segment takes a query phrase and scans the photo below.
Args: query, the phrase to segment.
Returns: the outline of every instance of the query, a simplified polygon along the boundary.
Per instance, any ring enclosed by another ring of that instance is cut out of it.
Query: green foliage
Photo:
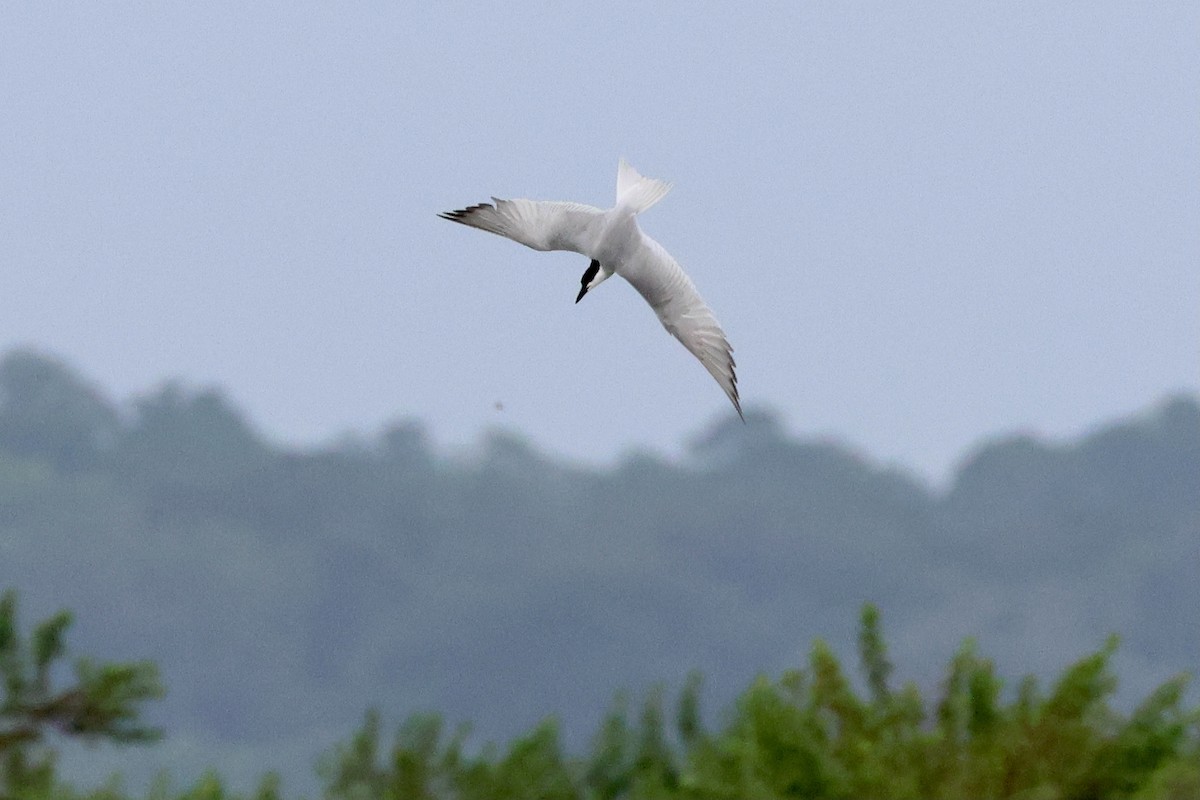
[[[71,623],[71,614],[62,611],[37,625],[27,639],[22,638],[17,627],[16,593],[10,589],[0,596],[0,673],[5,691],[0,706],[0,797],[44,793],[53,785],[54,753],[42,743],[49,733],[86,739],[119,742],[137,742],[157,739],[159,731],[141,724],[138,718],[143,702],[162,696],[156,667],[148,662],[126,663],[104,663],[81,659],[75,664],[75,684],[56,688],[52,679],[55,667],[65,654],[65,634]]]
[[[253,792],[249,794],[231,791],[217,772],[209,771],[197,779],[192,786],[180,789],[175,788],[165,775],[160,777],[145,795],[145,800],[278,800],[282,797],[280,780],[276,774],[269,773],[262,778]],[[68,785],[57,783],[38,793],[25,792],[21,796],[22,800],[128,800],[131,796],[122,786],[120,780],[114,779],[105,786],[87,791],[80,791]]]
[[[325,797],[331,800],[362,800],[381,797],[390,800],[454,797],[466,800],[537,798],[564,800],[577,797],[576,780],[560,747],[557,726],[551,721],[544,722],[527,735],[514,741],[501,757],[489,750],[474,758],[465,756],[462,750],[465,728],[448,738],[444,736],[442,720],[434,715],[414,715],[399,728],[389,753],[381,753],[380,722],[377,712],[372,711],[348,745],[340,746],[321,760],[317,770],[326,783]]]
[[[399,730],[389,754],[380,758],[380,719],[373,712],[348,746],[336,749],[326,761],[327,798],[691,798],[761,798],[939,800],[1020,798],[1024,800],[1179,800],[1200,798],[1200,712],[1183,708],[1185,678],[1167,681],[1126,718],[1109,705],[1116,683],[1109,667],[1117,639],[1068,667],[1044,696],[1032,678],[1024,679],[1009,700],[991,661],[979,655],[970,639],[952,656],[939,696],[926,702],[912,683],[893,691],[878,610],[868,605],[862,613],[859,637],[861,668],[869,696],[860,696],[828,645],[815,641],[806,669],[789,671],[776,681],[761,676],[740,696],[719,730],[707,731],[700,720],[697,676],[689,679],[677,703],[675,736],[666,731],[662,689],[651,690],[635,719],[622,695],[603,721],[588,756],[571,760],[561,754],[555,724],[548,722],[513,743],[502,756],[489,748],[473,759],[463,755],[461,735],[444,743],[438,718],[415,717]]]
[[[886,647],[882,635],[879,609],[873,604],[866,604],[861,615],[859,642],[860,661],[876,706],[886,706],[891,698],[888,683],[892,670],[892,665],[887,659]]]
[[[581,800],[656,799],[955,800],[1194,800],[1200,796],[1200,710],[1184,708],[1185,677],[1168,680],[1126,717],[1109,705],[1116,684],[1110,666],[1117,639],[1068,667],[1044,694],[1029,677],[1008,697],[991,661],[978,655],[973,640],[966,640],[950,660],[938,697],[926,701],[912,683],[894,690],[877,608],[867,605],[860,618],[859,657],[866,695],[860,694],[827,643],[814,641],[806,667],[785,672],[777,681],[760,676],[744,691],[716,729],[705,726],[700,710],[700,677],[689,676],[670,716],[661,687],[650,690],[634,713],[626,696],[620,694],[582,758],[564,753],[556,721],[547,720],[502,750],[490,745],[473,754],[465,750],[466,728],[449,733],[438,715],[412,715],[385,744],[380,715],[372,710],[352,738],[323,757],[317,766],[325,800]],[[151,740],[159,733],[138,723],[139,706],[162,693],[153,665],[77,662],[75,686],[56,690],[52,672],[67,651],[63,639],[72,619],[64,611],[41,622],[26,639],[17,630],[15,593],[0,597],[0,667],[6,692],[0,710],[0,797],[28,800],[125,800],[119,781],[83,793],[55,779],[53,751],[42,741],[47,732],[122,742]],[[234,792],[212,771],[187,788],[174,789],[164,776],[150,790],[146,800],[280,800],[280,780],[269,773],[250,796]]]

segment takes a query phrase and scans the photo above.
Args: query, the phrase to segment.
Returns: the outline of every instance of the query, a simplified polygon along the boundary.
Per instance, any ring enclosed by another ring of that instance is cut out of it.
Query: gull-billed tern
[[[579,203],[492,198],[494,204],[485,203],[439,214],[442,218],[504,236],[539,251],[561,250],[577,252],[591,259],[583,276],[576,302],[614,273],[626,279],[649,303],[668,332],[675,336],[703,365],[723,389],[740,417],[741,411],[732,349],[722,328],[683,269],[662,246],[639,229],[635,216],[660,201],[672,187],[670,183],[642,176],[622,158],[619,164],[615,207],[605,210]]]

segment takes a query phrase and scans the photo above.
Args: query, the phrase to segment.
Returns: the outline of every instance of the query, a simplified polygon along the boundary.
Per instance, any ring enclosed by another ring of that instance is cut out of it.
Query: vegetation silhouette
[[[1109,665],[1116,639],[1067,668],[1045,692],[1028,676],[1008,700],[992,663],[967,639],[950,661],[938,697],[927,701],[914,683],[894,687],[877,607],[866,605],[860,617],[859,662],[867,693],[858,691],[827,643],[815,641],[807,665],[773,679],[758,677],[739,697],[717,728],[708,730],[699,713],[701,678],[693,673],[674,707],[674,723],[668,725],[662,690],[649,691],[635,717],[620,697],[595,734],[590,753],[571,756],[562,745],[556,722],[550,718],[505,746],[469,753],[465,726],[448,734],[438,715],[411,715],[386,745],[379,712],[369,711],[361,728],[319,761],[323,798],[342,800],[558,798],[569,800],[635,798],[774,798],[914,800],[1021,798],[1179,800],[1200,796],[1200,710],[1182,707],[1184,675],[1163,684],[1126,716],[1108,703],[1116,682]],[[0,708],[0,790],[6,798],[126,799],[118,778],[96,790],[78,790],[56,778],[54,753],[44,740],[49,728],[70,737],[100,737],[124,743],[153,741],[160,733],[139,723],[142,706],[162,693],[153,664],[77,662],[75,685],[55,689],[49,677],[66,652],[64,636],[72,618],[64,611],[38,624],[27,639],[17,631],[15,593],[9,590],[0,602],[0,667],[6,692]],[[187,788],[175,791],[164,775],[147,796],[156,800],[220,800],[237,797],[214,771]],[[263,800],[283,797],[280,777],[267,773],[252,797]]]
[[[729,417],[698,437],[678,461],[636,452],[605,468],[558,461],[511,432],[493,432],[469,455],[440,454],[412,419],[311,449],[285,447],[262,435],[220,390],[167,383],[126,403],[116,402],[57,357],[20,349],[0,357],[0,586],[18,588],[27,607],[86,610],[79,636],[87,652],[149,654],[176,690],[157,703],[155,720],[178,737],[244,751],[257,765],[276,766],[279,741],[304,754],[321,729],[350,729],[364,703],[377,702],[382,720],[425,707],[451,720],[470,719],[479,740],[523,742],[533,729],[565,753],[581,753],[616,686],[645,687],[698,669],[714,707],[737,707],[753,674],[783,669],[796,644],[830,635],[830,653],[852,647],[846,623],[867,599],[887,610],[897,660],[927,688],[940,668],[938,657],[969,631],[995,659],[995,679],[1033,673],[1046,686],[1068,661],[1116,629],[1124,640],[1114,659],[1124,681],[1105,703],[1126,713],[1170,676],[1200,663],[1191,609],[1199,608],[1200,405],[1191,397],[1170,398],[1139,417],[1107,425],[1067,443],[1050,443],[1024,435],[990,441],[968,455],[947,487],[938,490],[835,442],[797,440],[769,413],[748,408],[746,427]],[[688,757],[716,735],[693,706],[687,732],[662,722],[682,792]],[[891,684],[885,658],[855,684],[871,708],[904,692]],[[286,765],[291,781],[316,788],[306,763]],[[631,786],[629,774],[604,767],[594,774],[614,786]],[[642,736],[644,701],[622,725]],[[829,786],[845,785],[826,761],[816,761]],[[552,738],[535,721],[556,714]],[[462,759],[477,756],[464,739]]]

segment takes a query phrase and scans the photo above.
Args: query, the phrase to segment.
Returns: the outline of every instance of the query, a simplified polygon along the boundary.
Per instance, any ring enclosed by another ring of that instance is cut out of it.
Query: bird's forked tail
[[[667,182],[642,176],[622,158],[619,163],[616,197],[616,207],[628,209],[633,215],[643,212],[661,200],[673,186]]]

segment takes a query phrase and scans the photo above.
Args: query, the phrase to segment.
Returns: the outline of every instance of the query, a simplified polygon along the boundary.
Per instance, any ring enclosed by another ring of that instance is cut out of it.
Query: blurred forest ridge
[[[696,437],[681,464],[640,453],[604,469],[558,461],[511,433],[492,433],[470,458],[435,453],[416,421],[315,449],[295,450],[265,440],[221,393],[169,384],[123,405],[46,353],[11,351],[0,360],[0,588],[16,588],[29,614],[41,618],[65,607],[78,612],[75,647],[104,659],[152,659],[169,691],[147,719],[170,733],[148,761],[185,770],[216,762],[235,777],[307,770],[314,754],[344,737],[371,703],[391,717],[426,708],[474,724],[479,739],[506,739],[557,713],[567,746],[584,744],[620,686],[635,691],[700,670],[712,708],[724,706],[759,673],[778,674],[804,660],[809,641],[825,636],[839,653],[854,651],[854,619],[868,601],[887,613],[892,658],[924,689],[940,685],[945,661],[969,635],[995,660],[995,674],[1051,676],[1118,633],[1116,704],[1131,704],[1200,660],[1194,610],[1200,606],[1200,403],[1183,396],[1066,444],[1015,435],[985,443],[965,459],[945,493],[832,442],[792,439],[769,414],[748,412],[745,428],[733,416]]]

